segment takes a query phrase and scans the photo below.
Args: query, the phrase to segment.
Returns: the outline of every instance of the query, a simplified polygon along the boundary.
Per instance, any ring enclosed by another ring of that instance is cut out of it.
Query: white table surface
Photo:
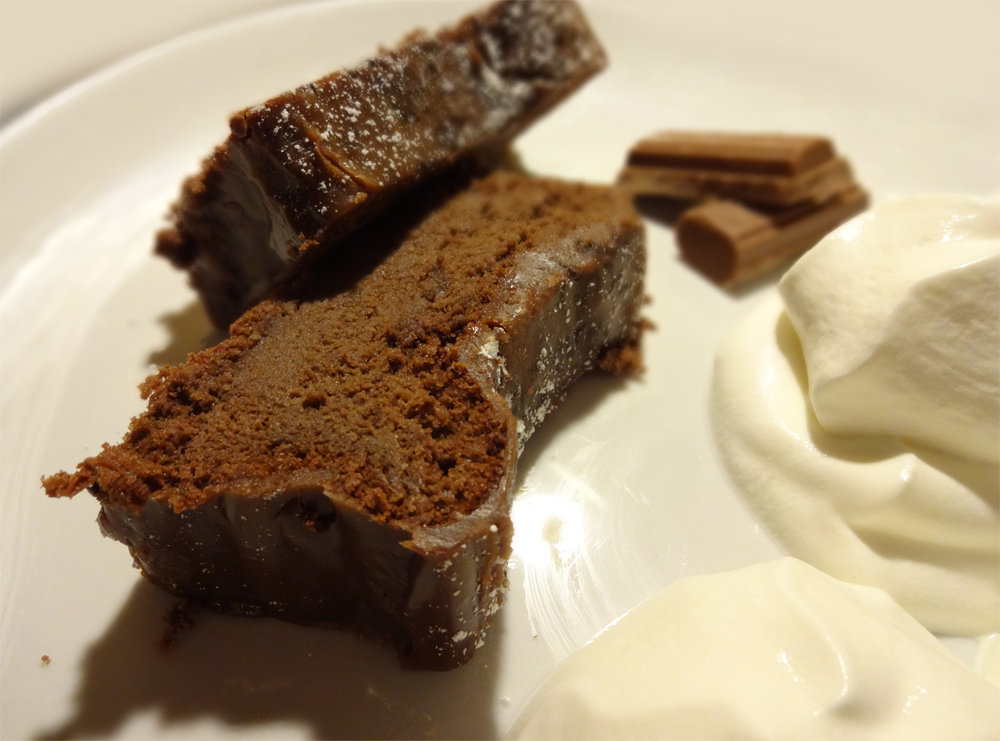
[[[110,64],[179,35],[272,7],[299,1],[293,0],[0,0],[0,126],[5,125],[45,98]]]

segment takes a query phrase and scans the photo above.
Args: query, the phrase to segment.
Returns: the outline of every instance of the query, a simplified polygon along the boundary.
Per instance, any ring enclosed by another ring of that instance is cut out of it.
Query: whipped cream
[[[556,669],[511,727],[507,738],[994,738],[1000,735],[1000,689],[977,677],[882,591],[842,583],[791,557],[727,573],[681,580],[619,619]]]
[[[801,258],[787,273],[778,287],[803,349],[809,378],[809,397],[818,420],[826,431],[839,434],[887,434],[966,457],[997,463],[1000,458],[1000,201],[942,195],[908,198],[887,203],[838,230]]]
[[[998,405],[1000,212],[996,203],[957,197],[925,197],[890,203],[843,226],[811,250],[782,280],[780,298],[773,295],[737,325],[722,344],[716,361],[712,406],[713,427],[723,461],[739,491],[777,541],[792,554],[840,579],[883,588],[930,630],[961,635],[979,635],[997,631],[1000,620],[1000,469],[997,464]]]

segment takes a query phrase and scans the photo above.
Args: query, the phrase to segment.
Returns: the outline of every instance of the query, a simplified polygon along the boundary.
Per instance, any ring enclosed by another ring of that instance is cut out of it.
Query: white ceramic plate
[[[646,337],[646,375],[634,380],[586,379],[531,442],[523,461],[509,599],[486,645],[469,665],[448,674],[403,673],[390,652],[336,631],[202,614],[169,654],[155,649],[170,599],[139,578],[124,547],[98,536],[94,499],[46,500],[38,477],[74,465],[104,442],[120,440],[129,418],[144,407],[135,387],[156,363],[178,362],[201,345],[210,328],[183,276],[150,254],[151,238],[185,174],[225,135],[228,113],[363,58],[417,26],[438,27],[470,9],[466,4],[385,0],[296,6],[190,36],[140,55],[64,93],[6,129],[2,136],[2,296],[2,737],[485,737],[498,735],[555,664],[628,609],[680,577],[735,568],[779,555],[720,475],[707,427],[706,402],[714,348],[723,332],[767,286],[731,295],[718,290],[678,263],[670,231],[651,223],[649,235],[648,316],[658,327]],[[1000,186],[999,5],[957,3],[622,3],[589,4],[588,12],[613,61],[610,69],[518,141],[524,162],[540,173],[605,182],[613,179],[628,147],[642,135],[664,128],[813,131],[832,135],[876,197],[931,189],[986,193]]]

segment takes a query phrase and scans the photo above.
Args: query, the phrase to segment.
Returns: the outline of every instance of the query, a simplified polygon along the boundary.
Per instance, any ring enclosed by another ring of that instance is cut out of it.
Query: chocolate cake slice
[[[469,660],[500,603],[511,539],[509,508],[519,448],[578,376],[595,366],[618,372],[636,367],[645,254],[643,229],[627,198],[615,189],[497,173],[448,198],[438,209],[409,223],[395,210],[396,229],[372,226],[351,237],[336,259],[339,270],[325,269],[257,305],[232,326],[231,338],[151,377],[142,388],[149,410],[133,420],[124,441],[83,462],[73,474],[59,473],[43,481],[49,496],[72,496],[87,486],[102,504],[99,522],[104,533],[128,545],[146,577],[168,590],[219,610],[313,622],[332,621],[394,641],[407,665],[449,669]]]
[[[606,65],[605,55],[576,3],[542,0],[500,2],[431,37],[419,32],[408,37],[396,51],[385,52],[354,69],[335,73],[236,114],[230,122],[231,136],[204,162],[202,172],[186,182],[173,212],[174,226],[159,234],[156,251],[189,273],[213,323],[224,329],[279,282],[383,209],[403,191],[445,167],[486,159]]]

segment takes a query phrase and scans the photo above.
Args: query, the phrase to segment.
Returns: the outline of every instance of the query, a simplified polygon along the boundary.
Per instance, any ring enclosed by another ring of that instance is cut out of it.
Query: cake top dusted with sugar
[[[214,324],[223,329],[290,274],[308,270],[307,263],[339,245],[346,237],[427,177],[448,170],[481,170],[483,164],[491,165],[514,137],[605,67],[606,57],[576,2],[524,1],[496,3],[433,35],[413,33],[394,50],[384,51],[364,63],[284,93],[233,116],[230,137],[204,161],[202,171],[187,181],[173,210],[173,225],[159,234],[155,251],[189,272]]]
[[[575,3],[540,1],[501,2],[433,36],[417,31],[397,49],[379,55],[355,68],[338,72],[278,96],[235,116],[231,122],[234,141],[257,150],[266,149],[274,164],[284,168],[295,197],[287,200],[299,232],[315,239],[332,215],[350,211],[377,191],[419,178],[432,166],[487,143],[508,141],[543,111],[532,110],[541,104],[546,109],[607,63],[604,54]]]
[[[476,146],[482,140],[498,136],[506,141],[527,123],[523,116],[558,84],[588,77],[605,65],[605,57],[575,4],[556,2],[504,2],[433,37],[418,31],[396,50],[382,54],[353,69],[338,72],[274,98],[237,115],[231,124],[235,137],[267,141],[283,166],[315,181],[320,193],[330,193],[336,184],[330,178],[354,180],[359,194],[418,174],[428,162],[452,157],[454,152]],[[333,204],[321,204],[316,209],[321,215]],[[303,132],[313,146],[302,143]]]

